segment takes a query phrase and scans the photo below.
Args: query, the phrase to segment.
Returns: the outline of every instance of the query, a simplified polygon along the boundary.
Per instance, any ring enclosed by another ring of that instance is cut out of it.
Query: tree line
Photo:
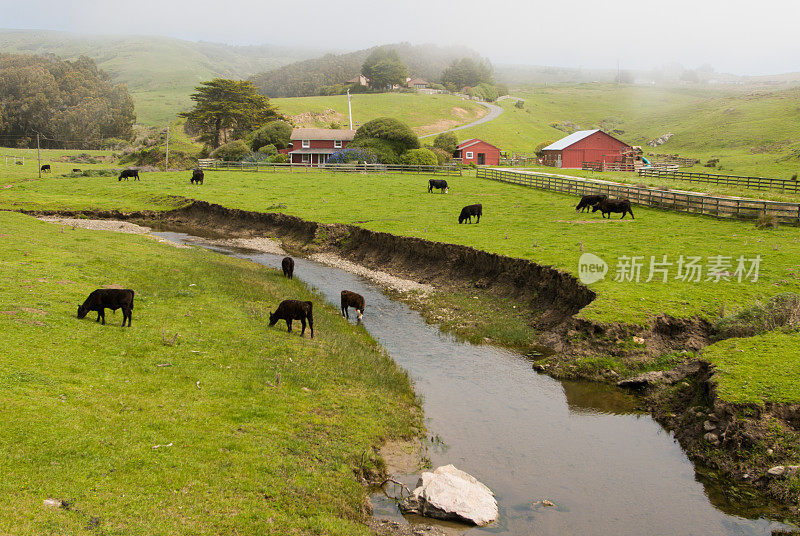
[[[127,140],[133,138],[133,126],[136,119],[133,100],[125,84],[111,84],[108,74],[98,69],[93,59],[83,56],[73,61],[64,61],[54,55],[2,54],[0,58],[0,144],[22,147],[36,147],[36,134],[40,134],[41,147],[95,148],[102,139],[117,138]]]

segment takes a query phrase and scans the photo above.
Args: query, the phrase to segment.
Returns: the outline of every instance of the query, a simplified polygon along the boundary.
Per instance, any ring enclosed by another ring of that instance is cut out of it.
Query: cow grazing
[[[118,179],[120,182],[123,178],[127,180],[129,178],[133,178],[136,180],[140,180],[139,174],[137,169],[128,169],[122,171]]]
[[[294,261],[292,258],[287,256],[283,259],[281,264],[283,273],[286,278],[293,279]]]
[[[80,173],[82,169],[74,168],[72,170],[73,173]]]
[[[51,165],[49,164],[43,164],[45,165],[41,165],[40,171],[45,172],[50,172],[51,170]]]
[[[584,195],[581,199],[579,203],[575,208],[576,213],[577,211],[583,212],[585,208],[587,212],[595,205],[602,202],[603,200],[607,199],[607,195]]]
[[[479,223],[482,212],[482,204],[476,204],[472,205],[466,206],[462,209],[458,219],[459,225],[465,221],[472,224],[471,219],[473,215],[477,217],[476,223]]]
[[[341,293],[341,307],[342,315],[349,319],[348,307],[353,307],[356,311],[358,320],[362,321],[365,304],[364,298],[359,294],[344,289]]]
[[[281,319],[285,320],[287,324],[288,332],[292,332],[292,320],[300,320],[302,325],[301,336],[303,336],[306,326],[306,319],[310,328],[311,338],[314,336],[313,319],[313,305],[311,301],[288,300],[284,300],[279,305],[276,311],[270,314],[269,326],[273,326]]]
[[[131,326],[132,313],[134,296],[134,291],[130,289],[97,289],[90,293],[90,294],[83,304],[78,308],[77,317],[82,320],[90,311],[97,311],[98,314],[97,321],[105,325],[105,319],[104,310],[107,308],[115,311],[121,308],[123,312],[123,317],[122,326],[125,326],[126,320],[129,327]]]
[[[204,173],[202,169],[196,168],[197,169],[193,169],[192,178],[191,176],[190,183],[192,183],[203,184],[204,178]]]
[[[626,213],[630,213],[631,217],[635,220],[631,207],[630,201],[626,199],[616,199],[614,200],[606,199],[593,206],[593,213],[600,209],[603,217],[605,218],[607,213],[610,219],[611,213],[622,213],[621,219],[625,217]]]
[[[449,189],[448,185],[446,180],[429,179],[428,193],[432,193],[433,189],[440,189],[440,193],[447,193]]]

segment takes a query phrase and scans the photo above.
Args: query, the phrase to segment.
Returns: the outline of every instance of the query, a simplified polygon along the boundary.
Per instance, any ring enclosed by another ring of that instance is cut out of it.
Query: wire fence
[[[726,175],[721,175],[698,172],[689,172],[673,170],[643,170],[639,170],[639,176],[659,178],[677,179],[685,181],[714,184],[718,185],[742,187],[752,189],[765,190],[770,189],[779,190],[785,192],[796,193],[800,192],[800,182],[796,180],[781,179],[758,177]]]
[[[576,195],[605,194],[610,197],[625,198],[634,204],[675,211],[712,216],[722,218],[755,219],[764,214],[775,216],[779,222],[796,225],[800,224],[800,203],[770,201],[741,198],[708,196],[696,193],[630,186],[586,179],[536,173],[490,168],[478,168],[476,177]]]
[[[202,159],[197,162],[200,168],[208,170],[223,170],[261,172],[333,172],[366,173],[400,173],[426,175],[463,176],[463,169],[459,166],[398,165],[356,163],[346,164],[332,164],[314,165],[294,163],[238,162],[227,162],[215,160]]]

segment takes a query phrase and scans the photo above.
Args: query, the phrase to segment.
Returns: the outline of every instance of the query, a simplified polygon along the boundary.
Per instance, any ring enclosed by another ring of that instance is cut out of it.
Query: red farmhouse
[[[486,142],[479,139],[471,139],[460,143],[457,147],[454,156],[456,158],[460,158],[462,163],[466,164],[471,163],[479,165],[499,165],[500,157],[500,149]]]
[[[354,139],[355,130],[329,129],[303,128],[296,128],[292,130],[291,139],[292,149],[287,153],[290,157],[292,164],[320,165],[325,163],[330,155],[344,148]]]
[[[624,162],[623,153],[632,150],[631,146],[599,130],[595,129],[576,132],[542,149],[544,165],[564,168],[581,169],[584,162],[602,162],[607,163]]]

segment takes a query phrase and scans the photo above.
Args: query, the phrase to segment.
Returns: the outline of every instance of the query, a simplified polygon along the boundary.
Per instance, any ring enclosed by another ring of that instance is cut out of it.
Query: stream
[[[500,510],[499,521],[482,528],[446,524],[442,527],[458,527],[463,534],[546,535],[768,535],[777,530],[791,530],[795,528],[760,516],[769,511],[769,504],[729,501],[733,484],[699,476],[673,437],[648,415],[635,411],[636,398],[614,387],[586,382],[561,382],[533,371],[529,358],[497,347],[470,344],[427,323],[419,313],[385,295],[378,286],[358,276],[302,258],[295,258],[295,275],[338,307],[340,290],[347,289],[365,296],[366,305],[363,326],[412,377],[416,392],[422,397],[429,438],[427,454],[433,468],[450,463],[476,477],[495,492]],[[159,232],[153,234],[174,241],[203,247],[278,269],[283,256],[219,246],[183,233]],[[394,502],[379,491],[371,496],[376,517],[402,518]],[[542,498],[554,502],[556,507],[533,506]],[[417,475],[402,478],[412,489]],[[408,518],[410,522],[437,523],[430,519]]]

